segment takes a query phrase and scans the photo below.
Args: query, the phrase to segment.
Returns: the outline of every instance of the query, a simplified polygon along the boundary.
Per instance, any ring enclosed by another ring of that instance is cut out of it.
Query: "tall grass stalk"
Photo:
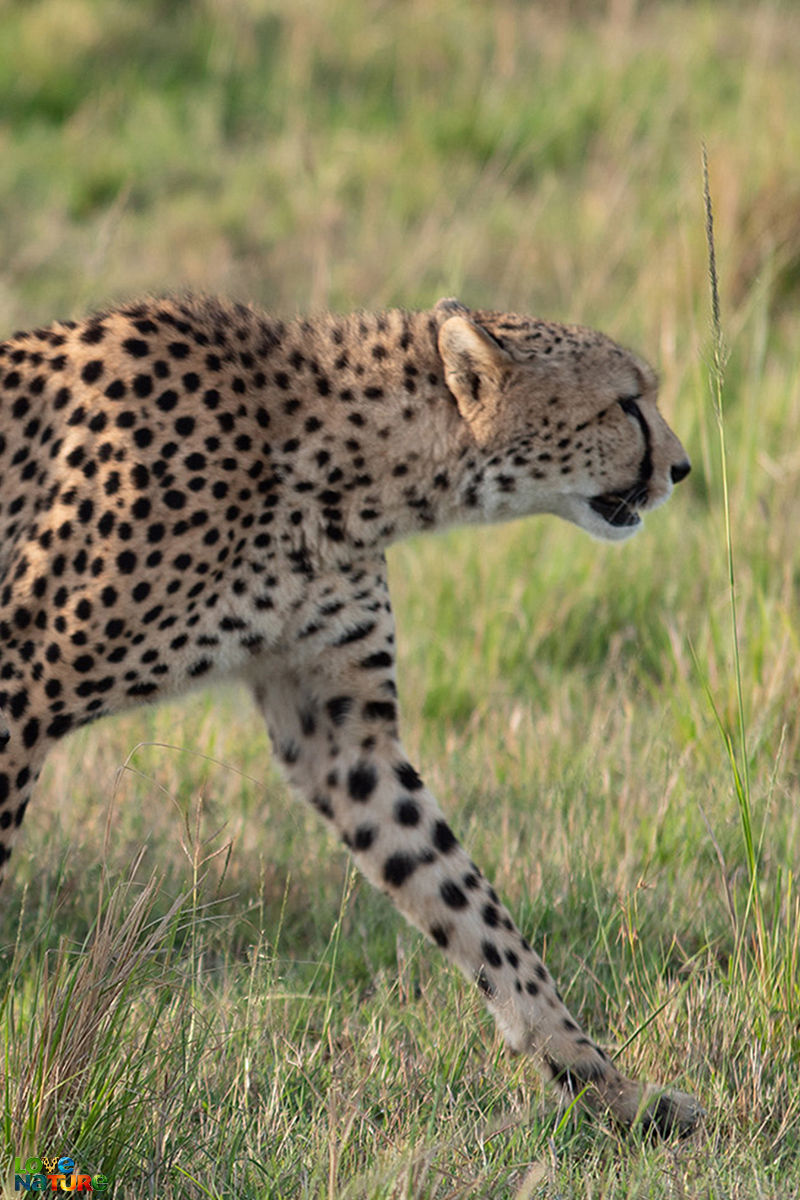
[[[721,471],[732,645],[737,704],[738,730],[738,751],[730,732],[721,720],[718,709],[713,709],[725,742],[736,794],[748,872],[749,889],[745,913],[736,930],[736,958],[740,971],[746,970],[742,954],[750,912],[754,915],[756,930],[756,950],[762,974],[767,964],[764,919],[760,895],[758,856],[753,835],[752,804],[747,737],[743,692],[736,589],[736,580],[724,416],[724,389],[727,354],[722,328],[707,147],[703,142],[702,154],[703,190],[711,308],[711,325],[712,343],[709,370],[711,391],[718,431]]]

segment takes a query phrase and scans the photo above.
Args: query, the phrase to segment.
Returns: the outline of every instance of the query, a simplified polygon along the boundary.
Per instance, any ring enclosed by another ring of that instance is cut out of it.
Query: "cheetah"
[[[417,531],[551,512],[603,540],[627,539],[690,471],[686,452],[657,410],[657,378],[646,363],[597,331],[439,301],[431,311],[391,311],[281,321],[242,305],[206,298],[148,300],[14,336],[0,348],[0,860],[4,865],[49,747],[94,718],[232,677],[249,686],[289,783],[331,826],[366,876],[479,987],[510,1049],[532,1056],[561,1092],[629,1128],[636,1123],[663,1136],[689,1134],[703,1111],[692,1096],[626,1078],[569,1013],[550,974],[486,878],[465,851],[399,741],[394,634],[384,554],[389,544]]]

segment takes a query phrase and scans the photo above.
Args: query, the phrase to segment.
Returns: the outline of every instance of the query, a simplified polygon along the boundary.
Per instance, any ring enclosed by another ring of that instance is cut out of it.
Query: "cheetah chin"
[[[643,512],[653,509],[666,502],[672,489],[656,500],[648,502],[647,490],[638,484],[626,491],[618,493],[607,493],[587,498],[581,497],[563,498],[558,506],[554,506],[553,513],[579,526],[599,541],[626,541],[643,527]],[[684,477],[684,463],[671,468],[671,482],[675,482]]]
[[[642,510],[636,506],[630,495],[603,494],[589,498],[577,497],[564,497],[552,506],[552,513],[580,527],[596,540],[618,542],[627,540],[639,531],[643,526]]]

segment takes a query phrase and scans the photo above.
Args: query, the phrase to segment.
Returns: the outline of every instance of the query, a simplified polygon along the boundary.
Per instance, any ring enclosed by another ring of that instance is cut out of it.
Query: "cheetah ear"
[[[434,307],[434,311],[439,318],[443,321],[448,317],[452,315],[459,314],[469,315],[470,309],[455,297],[443,297],[438,300]]]
[[[462,315],[453,315],[443,322],[438,335],[438,344],[443,363],[446,384],[455,398],[462,416],[470,425],[477,441],[482,444],[488,440],[500,390],[512,364],[511,358],[485,330]]]

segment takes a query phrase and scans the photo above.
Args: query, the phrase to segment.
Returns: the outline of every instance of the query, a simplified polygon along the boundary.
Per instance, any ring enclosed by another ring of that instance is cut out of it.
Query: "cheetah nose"
[[[671,476],[672,482],[677,484],[685,478],[689,473],[691,469],[690,461],[686,460],[678,464],[672,465],[671,470]]]

